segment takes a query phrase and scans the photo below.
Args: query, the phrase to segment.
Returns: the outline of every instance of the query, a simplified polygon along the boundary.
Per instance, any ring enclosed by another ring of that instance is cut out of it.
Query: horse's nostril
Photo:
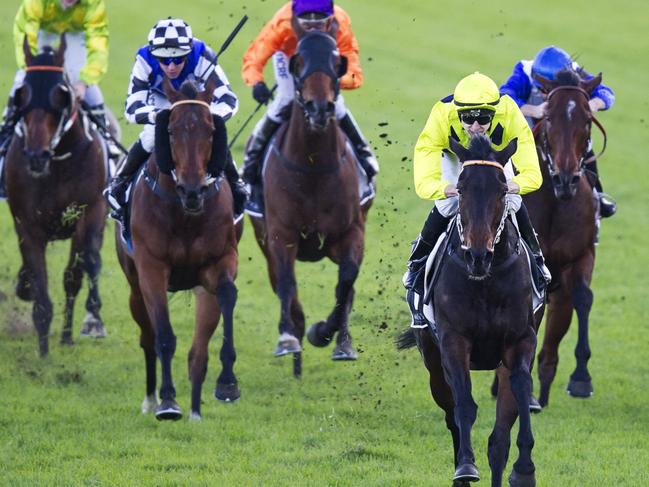
[[[200,195],[202,196],[206,194],[208,190],[208,186],[206,185],[202,185],[200,188]]]
[[[571,183],[571,185],[577,185],[579,183],[580,177],[579,175],[573,175]]]
[[[181,195],[186,195],[186,190],[184,186],[180,184],[179,183],[176,187],[177,192]]]

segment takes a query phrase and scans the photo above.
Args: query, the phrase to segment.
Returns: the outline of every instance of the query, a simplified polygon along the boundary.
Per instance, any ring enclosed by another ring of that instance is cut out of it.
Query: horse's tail
[[[398,350],[406,350],[415,347],[417,344],[416,338],[413,329],[409,327],[399,334],[395,341],[395,344]]]

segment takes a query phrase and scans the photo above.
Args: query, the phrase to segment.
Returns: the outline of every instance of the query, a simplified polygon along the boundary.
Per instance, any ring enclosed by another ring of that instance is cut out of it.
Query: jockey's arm
[[[236,95],[231,88],[227,77],[220,65],[216,64],[210,73],[209,78],[215,77],[217,80],[210,109],[211,113],[220,117],[225,121],[229,120],[238,110],[239,103]],[[201,62],[197,64],[197,71],[204,68],[200,67],[204,59],[201,59]]]
[[[450,182],[442,179],[442,167],[441,162],[442,150],[448,146],[448,136],[449,132],[448,117],[442,102],[438,102],[433,107],[424,128],[419,137],[415,146],[413,165],[414,181],[416,193],[421,199],[432,200],[443,199],[452,194],[451,191],[447,196],[446,191]]]
[[[349,16],[341,9],[337,10],[337,18],[339,25],[337,39],[337,44],[341,55],[346,56],[348,64],[346,74],[340,79],[340,85],[342,89],[355,89],[360,87],[363,83],[364,78],[359,59],[359,44],[351,28],[351,21]]]
[[[518,192],[522,195],[532,192],[539,188],[542,183],[542,175],[540,169],[534,138],[531,130],[523,114],[514,101],[506,95],[501,97],[500,104],[506,105],[505,135],[507,133],[505,144],[517,137],[517,149],[511,160],[519,173],[512,178],[512,182],[519,186]]]
[[[154,124],[157,109],[154,105],[148,104],[148,97],[150,86],[149,76],[151,75],[151,68],[141,54],[141,52],[137,53],[130,77],[127,99],[125,105],[125,117],[129,123],[140,124]]]
[[[19,9],[16,15],[13,28],[13,35],[14,39],[16,60],[18,68],[23,69],[25,65],[23,46],[25,36],[26,36],[32,52],[36,51],[38,34],[43,14],[43,6],[41,0],[24,0]]]
[[[95,0],[89,2],[84,19],[84,24],[86,47],[86,63],[80,72],[79,78],[88,85],[97,85],[107,72],[108,64],[109,47],[108,42],[109,37],[108,24],[104,0]]]

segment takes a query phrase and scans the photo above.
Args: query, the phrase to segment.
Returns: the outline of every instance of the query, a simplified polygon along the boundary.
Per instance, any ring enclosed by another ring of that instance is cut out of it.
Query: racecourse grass
[[[239,298],[235,312],[236,371],[243,395],[237,404],[219,404],[212,395],[219,364],[220,331],[211,344],[211,360],[203,395],[203,422],[159,423],[138,409],[144,394],[144,370],[137,329],[128,312],[128,286],[116,262],[112,222],[107,226],[100,285],[108,337],[101,341],[78,339],[73,349],[58,346],[63,308],[62,271],[68,256],[68,243],[53,243],[48,250],[50,289],[55,308],[49,358],[39,358],[28,306],[17,301],[12,291],[20,261],[8,207],[0,203],[0,289],[2,293],[0,329],[0,484],[15,486],[50,485],[123,486],[228,485],[435,485],[452,484],[451,438],[427,388],[427,374],[416,351],[396,353],[392,340],[409,322],[400,282],[411,240],[419,230],[430,204],[417,199],[412,188],[412,148],[434,102],[449,93],[461,77],[478,69],[502,83],[516,60],[532,56],[541,46],[554,43],[577,55],[587,70],[604,72],[604,79],[618,93],[615,108],[599,117],[609,133],[609,147],[599,166],[607,190],[617,197],[620,209],[616,218],[603,222],[593,285],[596,300],[591,315],[591,371],[596,394],[589,400],[570,399],[563,391],[574,366],[575,323],[561,346],[561,358],[548,409],[533,418],[538,486],[649,486],[649,397],[646,386],[649,307],[647,303],[648,231],[647,153],[649,113],[646,21],[649,9],[645,1],[488,2],[352,0],[340,2],[351,13],[367,81],[361,90],[345,93],[345,99],[376,148],[382,165],[377,199],[369,217],[365,256],[350,324],[360,358],[356,363],[331,363],[331,349],[318,350],[305,343],[303,379],[291,378],[291,360],[272,358],[280,307],[267,282],[265,265],[248,222],[240,247]],[[241,100],[241,111],[229,124],[231,134],[255,107],[239,73],[242,52],[280,3],[260,0],[193,2],[111,0],[108,4],[111,26],[111,67],[102,87],[110,108],[121,115],[134,52],[145,40],[150,25],[166,15],[183,16],[198,35],[217,48],[244,12],[251,20],[220,60]],[[298,264],[298,286],[309,324],[324,318],[332,306],[336,272],[332,263]],[[186,359],[193,329],[193,297],[187,292],[171,297],[171,317],[179,342],[173,369],[179,404],[188,414],[189,400]],[[489,396],[490,373],[474,373],[474,397],[481,409],[472,434],[483,486],[491,482],[485,447],[494,419],[494,403]],[[4,69],[0,74],[0,93],[7,93],[15,70],[10,26],[19,1],[0,2],[0,44]],[[78,300],[74,332],[77,336],[83,316],[84,289]],[[139,129],[123,125],[125,145],[131,144]],[[244,137],[235,144],[235,158],[241,162]],[[517,453],[513,446],[507,473]]]

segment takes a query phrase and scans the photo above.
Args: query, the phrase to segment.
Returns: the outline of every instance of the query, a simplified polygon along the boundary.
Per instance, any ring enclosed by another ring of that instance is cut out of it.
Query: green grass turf
[[[596,394],[589,400],[572,400],[562,391],[574,366],[575,325],[561,346],[561,359],[548,410],[533,418],[538,486],[649,486],[649,435],[646,349],[649,341],[647,291],[648,178],[647,159],[649,96],[647,4],[641,0],[516,2],[349,0],[340,4],[350,12],[359,42],[366,81],[361,90],[345,93],[346,101],[377,150],[381,165],[378,196],[369,218],[365,255],[350,324],[361,357],[354,363],[331,363],[330,352],[305,345],[303,380],[292,379],[290,360],[272,358],[280,307],[267,282],[265,264],[248,223],[240,247],[239,300],[235,311],[236,369],[243,396],[236,405],[218,404],[210,394],[219,370],[220,331],[215,338],[203,399],[204,422],[159,423],[138,411],[144,392],[144,370],[137,329],[128,312],[126,282],[116,262],[111,222],[106,230],[101,287],[108,338],[100,342],[79,339],[73,349],[59,347],[63,305],[62,270],[68,255],[68,243],[53,243],[48,250],[50,288],[55,310],[50,358],[40,360],[30,321],[30,308],[13,297],[13,286],[20,261],[8,207],[0,203],[0,288],[7,297],[0,304],[0,398],[0,485],[159,485],[451,485],[451,439],[427,389],[427,375],[417,352],[397,353],[392,338],[409,322],[400,282],[411,239],[416,235],[431,204],[417,199],[412,188],[412,148],[433,103],[450,92],[461,77],[478,69],[502,83],[517,60],[531,57],[542,46],[554,43],[579,56],[578,61],[592,72],[604,71],[604,80],[618,93],[615,108],[599,117],[609,133],[609,148],[599,165],[606,189],[618,198],[620,210],[614,219],[603,222],[593,286],[595,302],[591,316],[591,371]],[[108,4],[111,26],[110,70],[101,86],[112,110],[121,114],[133,57],[155,21],[168,15],[183,16],[198,35],[217,49],[244,12],[251,20],[220,60],[242,102],[239,114],[228,124],[232,134],[255,106],[239,75],[242,52],[280,3],[260,0],[234,1],[111,0]],[[297,265],[298,285],[309,324],[323,318],[333,304],[336,270],[330,262]],[[190,399],[185,360],[193,329],[192,295],[182,292],[171,299],[171,317],[179,342],[173,368],[180,406],[188,413]],[[472,434],[483,485],[490,484],[485,444],[494,420],[494,404],[488,392],[490,373],[474,373],[474,397],[481,409]],[[0,2],[1,93],[7,93],[15,72],[11,28],[18,0]],[[124,143],[130,144],[140,130],[124,126]],[[78,300],[75,335],[83,315],[84,290]],[[241,162],[243,138],[235,145],[235,157]]]

